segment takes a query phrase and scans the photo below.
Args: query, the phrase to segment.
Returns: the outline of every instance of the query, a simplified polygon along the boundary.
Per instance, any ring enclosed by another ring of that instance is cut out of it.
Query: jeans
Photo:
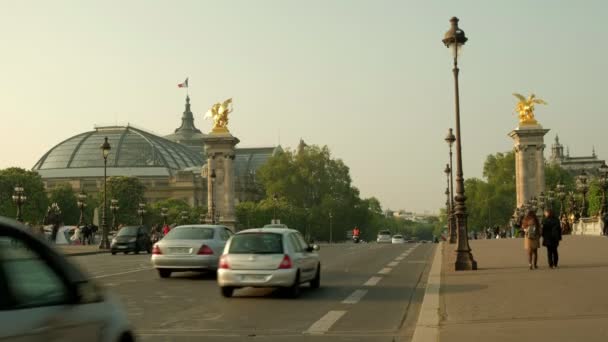
[[[547,246],[548,263],[550,267],[557,267],[558,265],[558,258],[559,260],[558,253],[558,245],[547,245],[546,248]]]

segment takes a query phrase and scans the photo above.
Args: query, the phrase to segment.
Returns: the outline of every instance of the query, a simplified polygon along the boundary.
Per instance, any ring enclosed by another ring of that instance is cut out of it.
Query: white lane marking
[[[389,263],[386,265],[389,267],[396,267],[399,263],[399,261],[394,261]]]
[[[396,258],[395,257],[395,261],[401,261],[405,259],[406,258],[401,256]]]
[[[317,335],[322,335],[330,329],[332,325],[336,323],[347,311],[330,311],[316,322],[309,327],[310,328],[303,333]]]
[[[154,267],[149,267],[145,268],[142,268],[128,271],[110,274],[91,277],[92,279],[96,279],[109,277],[126,274],[138,272],[151,269]]]
[[[379,283],[378,282],[383,278],[381,277],[373,276],[375,277],[371,277],[367,282],[362,285],[364,286],[375,286]]]
[[[388,268],[384,268],[378,272],[378,274],[382,274],[384,275],[389,274],[392,270],[392,268],[386,267]]]
[[[359,302],[365,295],[368,291],[369,290],[363,290],[359,289],[354,291],[351,295],[344,300],[343,299],[342,304],[355,304]]]

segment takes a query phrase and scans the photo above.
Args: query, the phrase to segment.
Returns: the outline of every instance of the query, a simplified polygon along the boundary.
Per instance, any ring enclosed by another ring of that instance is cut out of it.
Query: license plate
[[[170,252],[176,254],[189,254],[190,252],[190,248],[184,247],[172,247],[174,248],[170,248]]]
[[[116,247],[119,249],[125,249],[128,247],[126,246],[122,246],[120,245]]]
[[[266,277],[265,275],[245,275],[243,276],[242,277],[243,281],[263,281],[267,278]]]

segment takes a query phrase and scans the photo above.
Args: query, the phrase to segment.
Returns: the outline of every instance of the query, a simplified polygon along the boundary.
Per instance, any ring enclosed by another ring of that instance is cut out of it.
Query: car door
[[[9,247],[0,249],[0,270],[6,292],[1,294],[9,299],[0,312],[0,340],[5,338],[11,341],[98,341],[101,335],[104,321],[101,319],[104,315],[95,312],[104,312],[104,307],[100,299],[81,305],[75,304],[73,289],[66,276],[48,256],[43,250],[33,248],[26,240],[16,236],[7,236],[0,232],[0,240],[6,242]]]
[[[318,255],[315,251],[310,249],[308,244],[300,233],[294,233],[295,237],[301,247],[304,261],[305,268],[307,276],[307,279],[313,279],[316,274],[316,269],[318,262]]]

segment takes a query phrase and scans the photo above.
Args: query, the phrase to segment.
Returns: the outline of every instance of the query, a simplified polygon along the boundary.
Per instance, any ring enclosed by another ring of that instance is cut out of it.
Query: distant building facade
[[[104,165],[99,146],[107,136],[112,148],[107,165],[107,176],[128,176],[137,177],[146,186],[145,199],[149,203],[171,198],[183,200],[193,206],[207,205],[207,184],[202,173],[206,160],[203,141],[204,133],[195,126],[188,96],[181,124],[172,134],[162,137],[132,126],[119,126],[97,127],[92,131],[81,133],[67,139],[52,148],[40,158],[33,168],[42,178],[47,191],[59,185],[68,184],[76,191],[83,191],[89,194],[97,193],[102,189]],[[235,201],[257,201],[263,197],[262,189],[256,178],[257,171],[273,154],[283,152],[280,146],[237,149],[235,159]]]
[[[575,175],[580,174],[584,169],[587,173],[596,174],[604,162],[605,161],[598,158],[594,147],[592,150],[592,154],[589,156],[580,156],[572,157],[567,147],[564,154],[564,147],[560,142],[557,134],[551,148],[551,155],[549,159],[549,163],[557,165]]]

